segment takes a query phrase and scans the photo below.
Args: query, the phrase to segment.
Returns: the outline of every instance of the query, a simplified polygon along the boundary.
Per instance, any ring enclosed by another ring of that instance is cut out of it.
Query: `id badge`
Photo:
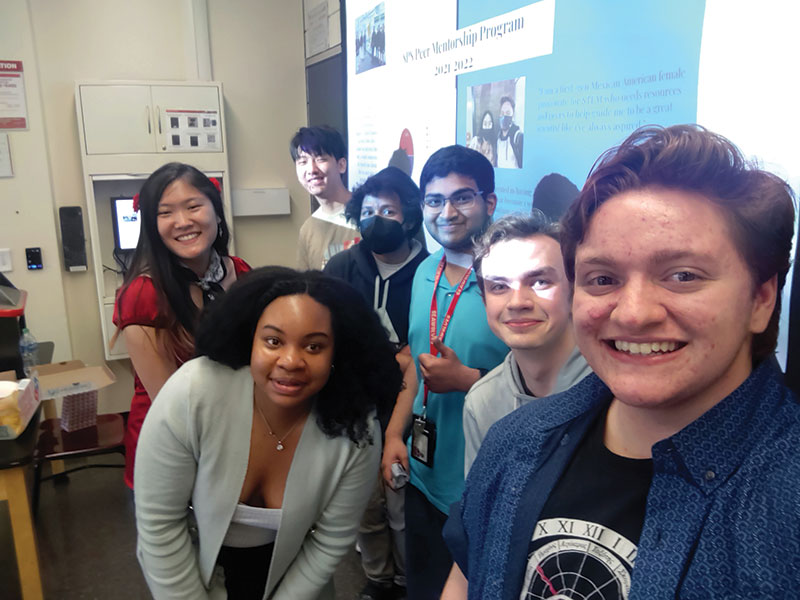
[[[436,439],[436,428],[435,423],[422,416],[414,415],[412,434],[411,453],[413,458],[431,468],[433,467],[433,463]]]

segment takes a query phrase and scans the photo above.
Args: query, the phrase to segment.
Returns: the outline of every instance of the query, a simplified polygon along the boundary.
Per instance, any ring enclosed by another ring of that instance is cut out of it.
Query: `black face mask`
[[[406,239],[405,231],[403,229],[402,224],[397,221],[377,216],[373,216],[360,220],[360,228],[362,239],[360,243],[365,244],[368,250],[376,254],[384,254],[398,249]]]

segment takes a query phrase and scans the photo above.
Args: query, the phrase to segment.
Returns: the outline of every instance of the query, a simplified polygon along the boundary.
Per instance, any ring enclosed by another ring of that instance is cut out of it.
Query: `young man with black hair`
[[[573,314],[577,344],[595,372],[564,393],[529,403],[491,428],[471,470],[462,499],[451,510],[445,534],[456,561],[443,598],[603,597],[607,599],[758,598],[792,596],[800,587],[800,403],[786,386],[774,359],[782,290],[789,267],[795,214],[791,189],[783,180],[747,162],[733,143],[696,125],[642,128],[601,157],[562,223],[561,242],[567,276],[574,283]]]
[[[481,444],[492,424],[528,402],[567,390],[588,375],[591,370],[575,344],[571,315],[571,288],[565,272],[559,241],[558,225],[549,221],[541,211],[534,209],[531,215],[509,215],[493,223],[482,237],[477,239],[474,248],[474,265],[479,285],[486,307],[487,320],[490,328],[511,350],[503,362],[475,384],[467,394],[464,407],[465,473],[469,471]]]
[[[343,210],[351,195],[341,178],[347,170],[346,148],[344,140],[339,132],[329,126],[301,127],[290,141],[290,154],[295,163],[298,180],[309,193],[316,199],[320,206],[302,225],[299,233],[297,261],[299,269],[322,269],[332,256],[358,242],[358,232],[348,223]]]
[[[419,383],[418,389],[402,391],[387,429],[382,465],[385,479],[391,483],[392,464],[399,463],[410,473],[410,483],[406,488],[406,566],[408,597],[417,600],[438,598],[453,562],[440,534],[450,504],[459,498],[463,488],[464,440],[462,413],[465,394],[481,375],[501,362],[508,349],[488,327],[472,264],[472,239],[488,226],[496,205],[493,167],[480,152],[460,146],[449,146],[436,151],[423,167],[420,182],[424,223],[429,233],[443,247],[419,266],[414,278],[409,319],[409,343]],[[408,426],[412,428],[408,446],[402,439]]]
[[[379,315],[387,333],[399,352],[405,347],[405,363],[411,359],[407,352],[409,311],[414,273],[429,253],[415,237],[423,223],[419,189],[410,177],[396,167],[388,167],[369,178],[355,190],[345,209],[348,220],[357,225],[362,239],[359,244],[335,255],[325,266],[324,273],[345,280],[357,290]],[[379,476],[376,488],[365,511],[358,534],[362,565],[368,581],[360,596],[360,600],[392,600],[405,595],[404,489],[392,490]]]

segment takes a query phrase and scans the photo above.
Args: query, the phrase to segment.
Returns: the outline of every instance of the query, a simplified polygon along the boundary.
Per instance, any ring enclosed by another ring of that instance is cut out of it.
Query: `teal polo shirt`
[[[411,457],[410,438],[408,444],[411,483],[420,490],[437,509],[448,515],[450,505],[461,498],[464,485],[464,456],[463,408],[465,392],[429,393],[426,417],[435,423],[437,436],[432,469]],[[470,367],[490,370],[500,364],[508,352],[508,348],[492,333],[487,324],[485,309],[473,271],[459,300],[445,335],[444,344],[455,351],[462,363]],[[443,254],[441,249],[420,264],[413,280],[409,319],[409,345],[416,365],[419,388],[413,404],[413,414],[421,414],[423,406],[423,385],[418,358],[419,354],[430,352],[429,326],[430,322],[430,309],[436,270]],[[451,285],[443,274],[437,289],[438,315],[437,332],[441,330],[441,325],[458,284]]]

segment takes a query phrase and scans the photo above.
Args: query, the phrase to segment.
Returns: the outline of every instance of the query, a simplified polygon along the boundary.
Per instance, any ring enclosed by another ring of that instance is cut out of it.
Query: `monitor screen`
[[[137,246],[140,228],[140,214],[133,211],[133,198],[129,197],[116,197],[111,199],[112,207],[112,217],[115,245],[116,249],[133,251]]]

